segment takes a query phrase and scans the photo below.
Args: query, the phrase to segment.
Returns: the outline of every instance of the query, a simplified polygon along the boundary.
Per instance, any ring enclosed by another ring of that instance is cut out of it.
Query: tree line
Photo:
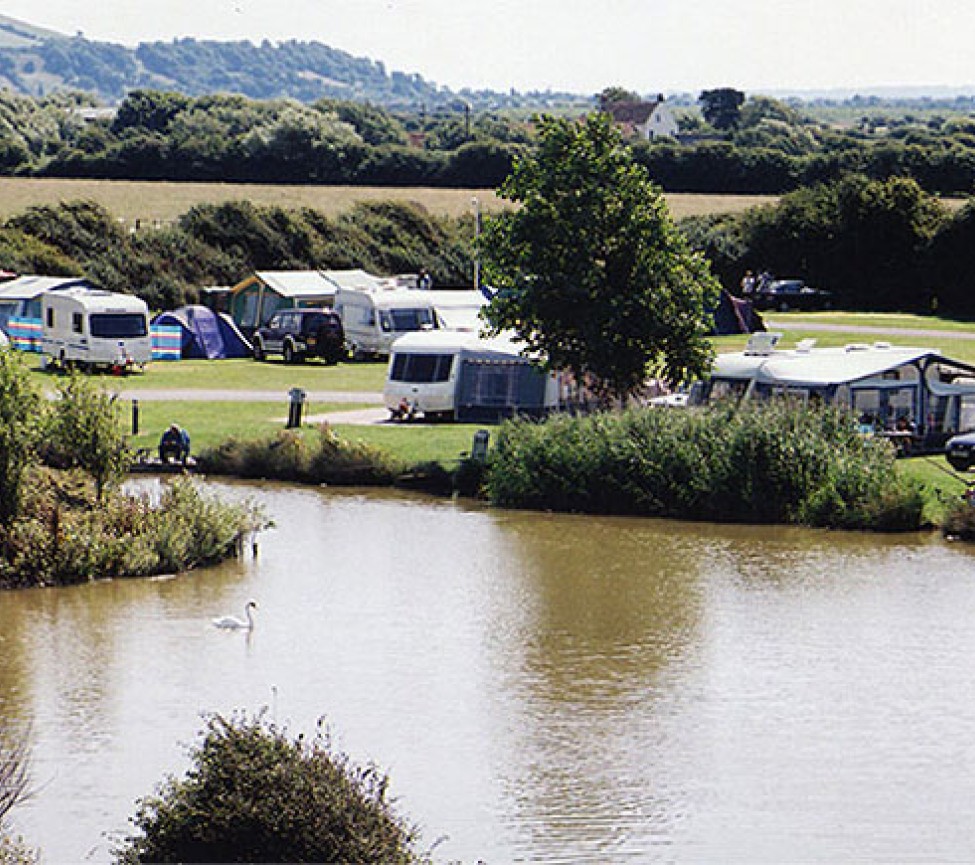
[[[173,224],[156,230],[128,231],[106,209],[92,202],[78,201],[30,208],[0,224],[0,268],[22,273],[85,276],[111,290],[139,294],[154,309],[168,309],[199,300],[204,286],[234,284],[256,269],[362,268],[386,275],[428,268],[438,286],[470,286],[473,279],[474,217],[435,217],[418,204],[385,202],[361,203],[335,219],[312,209],[291,210],[242,202],[194,206]],[[933,312],[975,319],[975,204],[952,211],[910,179],[875,180],[855,175],[786,194],[777,203],[734,214],[685,218],[677,224],[692,248],[703,253],[723,286],[735,293],[745,270],[768,270],[780,276],[796,277],[833,292],[836,306],[852,309]]]
[[[63,94],[37,99],[0,92],[0,174],[125,179],[496,187],[508,176],[516,159],[538,146],[538,123],[515,113],[474,111],[469,103],[460,99],[434,110],[393,110],[357,101],[324,98],[309,104],[287,99],[257,99],[225,94],[194,96],[160,90],[136,90],[124,97],[113,119],[92,120],[82,109],[94,107],[94,99],[81,93]],[[816,118],[795,104],[725,88],[700,94],[699,108],[674,105],[681,129],[678,139],[627,140],[635,158],[667,192],[781,193],[859,173],[875,181],[908,176],[930,193],[967,194],[975,188],[975,117],[965,111],[887,116],[872,108],[844,125]],[[609,87],[593,101],[599,109],[637,95]]]

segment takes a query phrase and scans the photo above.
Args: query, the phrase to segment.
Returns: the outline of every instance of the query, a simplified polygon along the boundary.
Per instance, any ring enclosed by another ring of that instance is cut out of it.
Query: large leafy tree
[[[662,194],[633,159],[606,114],[595,114],[577,123],[549,117],[540,120],[540,140],[536,153],[517,162],[499,194],[518,205],[488,221],[482,243],[486,281],[498,291],[486,312],[493,332],[512,329],[532,352],[542,354],[551,368],[567,370],[608,397],[622,398],[636,390],[651,373],[677,383],[705,371],[712,352],[707,339],[718,288],[704,258],[692,252],[671,221]]]
[[[702,91],[699,97],[702,112],[706,121],[716,128],[725,130],[737,127],[740,121],[742,106],[745,100],[745,94],[733,88],[726,87]]]

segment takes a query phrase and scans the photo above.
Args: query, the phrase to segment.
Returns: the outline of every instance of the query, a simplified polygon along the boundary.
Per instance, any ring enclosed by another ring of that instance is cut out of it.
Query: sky
[[[975,91],[975,1],[967,0],[519,0],[136,0],[2,0],[1,14],[64,33],[133,46],[139,42],[187,37],[221,40],[319,41],[357,56],[383,61],[388,71],[414,72],[450,89],[557,90],[590,95],[614,84],[643,93],[696,92],[704,88],[730,86],[750,92],[789,92],[833,89],[861,92],[882,87],[959,88]]]

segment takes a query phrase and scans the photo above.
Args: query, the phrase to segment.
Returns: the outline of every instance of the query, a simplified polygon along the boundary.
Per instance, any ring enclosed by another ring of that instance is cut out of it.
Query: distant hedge
[[[674,410],[646,409],[578,418],[561,415],[543,423],[517,420],[502,427],[486,473],[486,490],[495,505],[572,512],[655,516],[726,522],[778,523],[901,532],[921,527],[923,500],[918,485],[896,474],[894,453],[887,443],[860,436],[852,418],[836,409],[785,404],[765,404],[738,408],[723,406],[707,409]]]

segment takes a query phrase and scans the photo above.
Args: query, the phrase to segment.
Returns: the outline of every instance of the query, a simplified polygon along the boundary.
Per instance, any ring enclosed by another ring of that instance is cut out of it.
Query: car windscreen
[[[453,355],[447,354],[429,354],[395,353],[389,378],[393,381],[412,383],[423,383],[444,382],[449,379],[453,359]]]
[[[90,332],[93,337],[117,339],[143,337],[148,333],[146,315],[139,313],[103,313],[91,315],[89,321]]]

